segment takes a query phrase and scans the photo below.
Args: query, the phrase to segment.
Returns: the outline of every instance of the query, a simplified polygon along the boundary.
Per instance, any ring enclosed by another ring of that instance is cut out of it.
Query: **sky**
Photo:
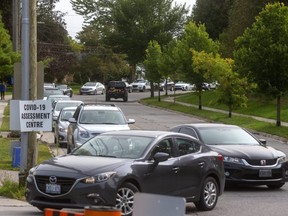
[[[83,22],[83,18],[75,13],[72,8],[72,5],[70,4],[70,0],[60,0],[56,5],[56,10],[62,11],[62,12],[68,14],[64,17],[67,24],[67,30],[69,34],[74,39],[77,33],[77,32],[81,31],[82,26]],[[177,4],[182,4],[186,3],[187,6],[190,6],[190,10],[194,4],[195,4],[196,0],[175,0],[173,1],[179,3]]]

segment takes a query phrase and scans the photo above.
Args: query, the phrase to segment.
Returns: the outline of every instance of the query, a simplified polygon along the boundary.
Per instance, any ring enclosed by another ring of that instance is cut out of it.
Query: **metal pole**
[[[22,59],[22,78],[21,85],[22,83],[21,90],[22,90],[21,95],[21,99],[24,100],[29,100],[29,60],[30,56],[29,47],[30,27],[29,8],[29,0],[22,0],[22,28],[21,37]],[[19,181],[20,185],[24,180],[25,182],[25,174],[27,171],[27,163],[28,141],[28,132],[21,132],[21,147],[20,166]],[[24,177],[23,175],[24,172]]]
[[[13,18],[13,50],[17,52],[19,51],[19,4],[18,0],[13,0],[12,4]]]

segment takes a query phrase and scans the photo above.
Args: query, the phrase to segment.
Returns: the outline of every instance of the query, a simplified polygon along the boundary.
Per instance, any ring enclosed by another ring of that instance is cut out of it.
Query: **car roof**
[[[82,108],[82,109],[87,110],[119,110],[119,107],[118,107],[113,104],[84,104]]]
[[[65,104],[71,103],[75,104],[76,103],[81,103],[79,104],[83,103],[83,101],[77,100],[59,100],[61,101],[57,101],[56,104],[66,103]]]
[[[191,136],[184,134],[168,131],[162,131],[158,130],[154,131],[148,130],[121,130],[119,131],[114,131],[104,132],[103,134],[117,135],[136,136],[152,137],[156,137],[168,135],[172,135],[183,136],[191,138]],[[194,139],[193,136],[192,139]]]
[[[200,128],[215,127],[230,127],[230,128],[232,127],[239,128],[239,126],[227,124],[221,123],[190,123],[192,124],[186,123],[188,124],[180,124],[183,125],[190,126],[196,128]],[[179,124],[178,126],[180,126]],[[177,127],[176,125],[175,127]]]
[[[67,110],[68,111],[74,111],[78,108],[76,106],[70,107],[71,106],[67,107],[64,107],[60,110],[65,111]]]

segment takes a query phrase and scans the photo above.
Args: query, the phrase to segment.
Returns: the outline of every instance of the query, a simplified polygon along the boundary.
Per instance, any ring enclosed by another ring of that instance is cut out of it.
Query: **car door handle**
[[[176,173],[178,173],[179,169],[179,167],[173,167],[172,170]]]
[[[202,169],[204,167],[205,163],[206,162],[199,162],[198,164]]]

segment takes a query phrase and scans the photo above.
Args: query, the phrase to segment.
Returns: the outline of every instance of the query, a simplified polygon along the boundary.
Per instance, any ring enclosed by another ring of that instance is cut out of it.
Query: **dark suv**
[[[122,98],[124,102],[127,102],[128,100],[128,90],[125,82],[123,81],[110,81],[107,86],[106,91],[106,101],[110,101],[111,98],[116,98],[114,99]]]

